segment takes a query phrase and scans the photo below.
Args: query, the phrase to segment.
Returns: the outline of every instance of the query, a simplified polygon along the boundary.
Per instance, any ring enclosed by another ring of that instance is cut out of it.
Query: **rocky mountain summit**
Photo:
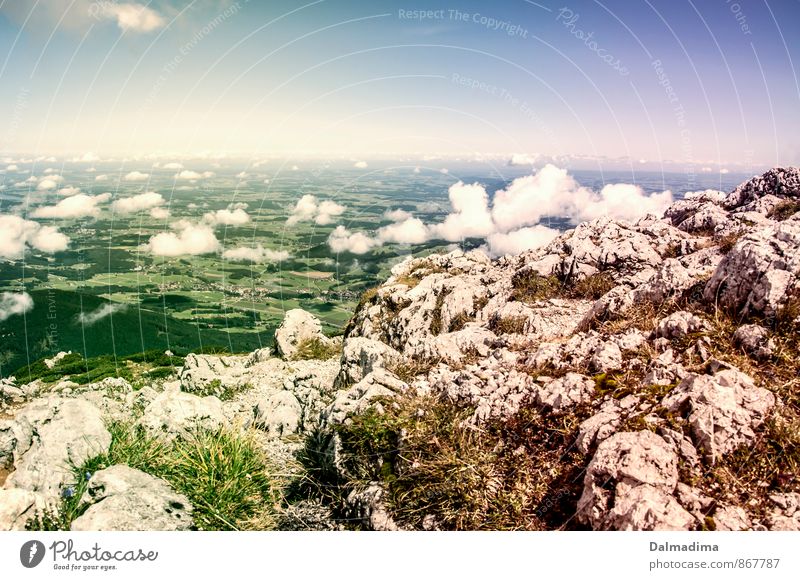
[[[632,223],[603,218],[580,224],[540,249],[492,260],[480,250],[410,259],[395,266],[389,279],[364,295],[342,338],[325,338],[318,321],[304,311],[289,311],[276,336],[278,359],[267,349],[244,355],[190,354],[167,380],[134,385],[119,377],[79,385],[66,376],[50,382],[4,380],[0,388],[7,418],[0,417],[0,527],[18,529],[45,521],[76,529],[193,529],[198,527],[306,529],[396,529],[799,530],[800,521],[800,169],[778,167],[737,187],[733,192],[698,191],[673,204],[663,216],[648,216]],[[216,457],[217,447],[247,458],[229,467],[232,480],[248,482],[239,500],[249,509],[230,514],[192,487],[177,488],[188,473],[215,498],[228,492],[225,482],[209,482],[181,462],[164,466],[155,456],[178,451]],[[154,449],[152,458],[126,449]],[[259,487],[264,471],[271,481]]]

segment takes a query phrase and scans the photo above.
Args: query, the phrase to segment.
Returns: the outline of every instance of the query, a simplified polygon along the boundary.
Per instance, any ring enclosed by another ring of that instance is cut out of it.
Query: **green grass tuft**
[[[74,468],[76,479],[72,495],[65,499],[57,512],[46,514],[31,523],[30,529],[43,529],[68,530],[73,520],[86,509],[79,501],[88,484],[86,475],[112,465],[124,464],[165,480],[177,491],[187,496],[194,507],[194,522],[199,529],[218,530],[270,529],[274,522],[276,489],[263,452],[258,445],[252,432],[241,433],[226,429],[215,431],[200,431],[191,436],[166,443],[147,434],[142,428],[123,423],[111,423],[108,428],[112,435],[112,442],[107,454],[93,458],[78,468]]]

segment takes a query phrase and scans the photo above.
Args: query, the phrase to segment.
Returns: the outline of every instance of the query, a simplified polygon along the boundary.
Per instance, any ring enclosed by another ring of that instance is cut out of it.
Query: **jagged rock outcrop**
[[[780,386],[764,378],[787,361],[787,327],[796,332],[794,304],[800,296],[800,215],[789,216],[800,196],[800,171],[777,168],[725,194],[711,190],[689,194],[660,216],[648,216],[632,223],[605,217],[577,225],[540,249],[492,260],[481,250],[432,255],[395,264],[387,282],[365,294],[340,343],[323,335],[320,320],[302,310],[289,310],[275,336],[278,358],[265,348],[248,355],[187,355],[176,379],[135,390],[121,378],[81,386],[66,379],[52,384],[5,379],[0,382],[0,401],[14,418],[0,423],[0,467],[10,474],[1,493],[0,527],[20,528],[74,476],[64,467],[107,451],[109,436],[103,421],[137,417],[136,424],[165,441],[191,437],[196,430],[247,429],[272,460],[296,470],[298,451],[311,452],[319,469],[343,485],[337,514],[368,529],[398,529],[408,522],[393,511],[405,493],[389,493],[397,477],[407,486],[415,465],[391,464],[420,441],[409,434],[427,412],[404,406],[406,396],[458,407],[457,427],[469,434],[452,448],[454,457],[476,444],[485,463],[510,457],[515,469],[534,464],[529,501],[548,506],[524,523],[536,529],[565,523],[601,530],[799,529],[800,505],[795,474],[780,472],[751,490],[757,497],[745,501],[714,479],[729,468],[730,456],[779,433],[775,420],[791,403],[791,377],[779,372]],[[72,529],[190,529],[192,507],[163,481],[123,466],[114,466],[92,475],[84,502],[92,504]],[[381,416],[406,421],[391,436],[392,449],[354,458],[345,429],[357,428],[359,439],[380,427]],[[287,507],[296,530],[330,507]],[[486,498],[504,494],[500,463],[487,467]],[[422,513],[412,527],[439,530],[451,525],[431,513]],[[45,391],[59,396],[24,404]],[[366,426],[352,419],[370,411]],[[545,488],[560,496],[533,497]],[[426,461],[421,451],[410,462]],[[317,355],[328,360],[300,360]]]
[[[723,206],[730,211],[757,201],[765,196],[770,195],[780,198],[800,198],[800,169],[793,167],[786,168],[776,167],[759,176],[754,177],[736,188],[724,199]]]
[[[706,299],[742,316],[755,315],[773,316],[790,297],[800,292],[800,222],[785,222],[780,224],[749,232],[738,241],[722,261],[705,287],[704,295]]]
[[[125,465],[115,465],[92,474],[86,491],[80,501],[89,506],[83,514],[72,522],[71,531],[178,531],[191,529],[193,525],[192,516],[192,506],[186,497],[175,492],[167,482]]]
[[[0,421],[0,465],[12,465],[14,469],[3,486],[8,489],[17,488],[40,493],[49,499],[60,496],[62,486],[72,482],[72,465],[80,465],[90,458],[106,453],[111,442],[111,435],[107,429],[103,416],[98,408],[83,400],[52,397],[33,401],[17,412],[13,420]]]
[[[408,393],[430,393],[452,404],[474,409],[466,423],[480,429],[511,420],[524,409],[555,421],[565,415],[576,425],[571,445],[590,460],[576,514],[579,521],[595,529],[698,529],[711,525],[730,530],[793,525],[781,511],[764,520],[751,509],[694,486],[703,473],[702,458],[714,463],[744,446],[756,445],[766,421],[781,404],[768,385],[715,358],[722,351],[732,360],[746,353],[754,364],[774,362],[779,349],[770,324],[800,292],[800,220],[785,217],[788,200],[800,199],[800,170],[778,168],[739,186],[731,194],[710,190],[692,193],[672,205],[663,216],[648,216],[632,224],[604,217],[578,225],[540,249],[491,261],[479,252],[456,252],[404,261],[393,268],[391,278],[364,298],[347,329],[338,388],[353,385],[370,375],[369,387],[389,399],[398,391],[378,388],[372,381],[379,368],[402,369]],[[726,314],[734,327],[729,332],[722,323]]]
[[[754,429],[762,423],[775,403],[775,397],[770,391],[755,386],[751,378],[735,369],[727,369],[712,375],[689,374],[662,402],[664,408],[686,418],[690,426],[696,443],[712,460],[741,446],[752,442],[755,437]]]
[[[337,389],[343,388],[351,384],[359,382],[376,368],[392,367],[401,361],[401,356],[395,349],[377,340],[360,337],[353,337],[345,341],[341,361],[341,369],[336,380]]]
[[[407,385],[391,373],[378,367],[358,382],[346,389],[338,391],[333,402],[322,412],[322,419],[327,424],[333,424],[345,422],[349,415],[363,413],[366,409],[379,404],[376,400],[382,398],[391,398],[407,389]]]
[[[26,524],[33,518],[42,514],[47,508],[47,502],[42,494],[18,488],[11,489],[0,489],[0,531],[20,531],[25,530]]]
[[[316,341],[326,343],[330,340],[323,334],[321,322],[317,317],[302,309],[293,309],[287,311],[281,324],[275,332],[275,343],[278,354],[285,359],[290,359],[297,355],[299,348],[303,342]]]
[[[739,327],[733,334],[733,340],[735,345],[754,358],[759,359],[768,359],[774,352],[776,348],[775,341],[771,338],[768,330],[763,326],[756,324],[746,324]]]
[[[678,483],[678,456],[662,438],[649,431],[618,433],[601,443],[587,469],[584,481],[584,490],[577,507],[577,516],[580,521],[598,530],[608,529],[627,530],[685,530],[694,525],[694,519],[672,495]]]
[[[800,493],[777,493],[770,496],[773,507],[767,518],[770,529],[778,531],[800,531]]]
[[[171,440],[179,436],[188,436],[200,429],[215,431],[228,424],[227,419],[219,399],[213,396],[201,397],[175,390],[161,392],[145,409],[142,416],[137,423],[151,434],[166,440]]]

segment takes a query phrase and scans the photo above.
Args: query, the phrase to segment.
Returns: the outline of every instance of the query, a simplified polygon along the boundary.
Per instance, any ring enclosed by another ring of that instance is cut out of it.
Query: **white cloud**
[[[0,295],[0,322],[4,321],[13,315],[19,315],[28,312],[33,308],[34,304],[32,297],[26,292],[17,293],[15,292],[2,292]]]
[[[508,254],[516,255],[528,250],[536,249],[544,246],[550,242],[560,233],[556,230],[539,225],[522,228],[506,233],[497,232],[489,235],[487,239],[489,253],[493,256],[500,256]]]
[[[100,210],[98,204],[108,201],[111,197],[111,193],[105,193],[99,195],[93,196],[85,194],[77,194],[59,201],[56,205],[40,207],[32,212],[32,217],[43,218],[70,219],[85,217],[95,217],[99,216]]]
[[[19,170],[18,165],[14,164],[8,164],[6,168],[7,171],[11,171],[15,172]]]
[[[335,202],[329,200],[325,200],[320,203],[318,208],[318,212],[315,218],[315,223],[319,225],[327,225],[333,222],[335,217],[339,216],[345,211],[345,207]]]
[[[203,217],[203,219],[206,223],[214,225],[242,225],[249,222],[251,218],[242,208],[238,208],[234,209],[223,209],[212,212],[207,212]]]
[[[357,232],[353,233],[346,229],[344,226],[340,225],[331,233],[328,239],[328,244],[331,250],[336,253],[349,252],[356,254],[364,254],[376,247],[382,245],[381,241],[368,236],[362,232]]]
[[[704,166],[701,168],[701,172],[708,173],[713,171],[712,167]]]
[[[449,187],[448,193],[453,212],[446,217],[444,222],[432,226],[437,236],[448,241],[459,241],[469,237],[484,237],[496,230],[488,205],[488,195],[483,186],[477,183],[469,185],[459,182]]]
[[[402,209],[396,209],[394,210],[386,210],[383,215],[384,218],[392,221],[397,222],[404,221],[412,217],[413,217],[412,213]]]
[[[57,185],[65,180],[61,175],[49,175],[51,176],[44,177],[40,179],[37,186],[37,190],[41,191],[54,189],[59,186]],[[36,178],[32,176],[28,181],[36,181]]]
[[[143,181],[149,178],[149,174],[136,171],[132,171],[125,175],[123,179],[126,181]]]
[[[92,163],[97,162],[101,160],[99,156],[92,152],[87,152],[80,157],[73,158],[72,162],[85,162]]]
[[[484,187],[478,183],[466,184],[459,182],[448,188],[451,211],[441,223],[427,224],[411,216],[379,229],[374,235],[348,231],[342,226],[332,233],[328,241],[331,250],[364,253],[385,243],[421,243],[430,239],[442,239],[454,242],[469,238],[486,238],[490,253],[496,255],[515,253],[541,246],[551,240],[557,233],[538,224],[546,216],[567,218],[575,223],[594,219],[606,215],[616,219],[632,221],[647,214],[660,215],[673,202],[671,191],[648,194],[639,186],[623,183],[606,185],[598,192],[580,185],[564,170],[548,164],[535,174],[516,179],[504,189],[496,192],[491,203]]]
[[[445,168],[443,168],[438,171],[442,174],[449,174],[449,169]]]
[[[417,244],[426,242],[430,237],[430,232],[428,227],[418,218],[409,218],[405,220],[383,227],[378,230],[377,236],[380,241],[384,243]]]
[[[128,305],[124,304],[114,303],[107,303],[102,305],[92,312],[81,312],[77,318],[78,323],[82,324],[85,326],[90,326],[115,313],[126,310]]]
[[[243,246],[223,251],[222,258],[233,261],[242,261],[258,263],[272,262],[276,262],[288,259],[290,256],[289,251],[266,249],[260,244],[253,248]]]
[[[510,166],[532,166],[536,161],[536,155],[523,154],[517,153],[518,154],[513,154],[507,163]]]
[[[118,27],[124,31],[147,33],[165,26],[165,20],[159,13],[149,7],[134,3],[125,3],[103,2],[100,13],[107,18],[116,20]]]
[[[661,214],[673,200],[670,191],[648,195],[638,186],[627,184],[608,184],[599,193],[578,184],[565,170],[549,164],[534,174],[516,179],[505,189],[496,192],[493,200],[492,217],[499,231],[506,232],[516,228],[536,224],[545,216],[567,217],[576,222],[589,220],[605,215],[618,219],[633,220],[648,213]]]
[[[292,213],[287,221],[287,225],[293,225],[299,222],[313,220],[318,225],[328,225],[334,222],[334,218],[340,215],[345,211],[345,207],[331,200],[325,200],[319,203],[315,196],[306,194],[300,198],[292,210]]]
[[[413,173],[418,174],[421,172],[420,166],[419,168],[418,166],[413,169]]]
[[[213,253],[219,249],[220,245],[211,227],[200,224],[192,224],[182,220],[172,225],[178,232],[163,232],[151,237],[148,243],[144,245],[144,249],[158,256],[173,257],[184,255],[197,255]]]
[[[146,192],[127,198],[117,200],[111,205],[114,211],[121,214],[128,214],[151,209],[162,205],[166,202],[161,194],[154,192]]]
[[[190,170],[183,170],[175,175],[175,179],[184,180],[196,180],[198,179],[214,177],[215,173],[210,171],[206,171],[201,173]]]
[[[108,175],[102,174],[104,175],[99,175],[95,177],[95,181],[99,182],[102,181],[107,181],[108,179]]]
[[[80,188],[72,186],[68,186],[60,189],[56,192],[60,196],[71,196],[80,193]]]
[[[368,166],[367,162],[363,161],[356,161],[358,162],[354,163],[354,167],[360,169],[364,169],[368,167]]]
[[[177,162],[169,162],[171,163],[166,163],[163,167],[164,169],[171,170],[178,170],[183,169],[184,166],[181,163]]]
[[[67,236],[59,232],[57,228],[52,226],[43,226],[36,222],[24,219],[15,215],[0,215],[0,258],[13,259],[21,258],[27,248],[33,248],[48,253],[52,253],[64,250],[68,247],[70,241]]]
[[[726,168],[721,168],[719,171],[720,174],[728,174],[729,172],[730,171]]]
[[[46,190],[53,189],[57,187],[57,183],[53,180],[48,179],[44,179],[38,183],[37,188],[39,190]]]
[[[152,218],[161,220],[169,218],[171,212],[167,208],[159,207],[153,207],[149,212],[149,214]]]
[[[619,184],[610,184],[603,187],[598,196],[592,196],[588,202],[582,207],[578,206],[573,216],[576,221],[588,221],[606,215],[616,219],[633,221],[647,214],[655,214],[660,216],[673,201],[673,194],[669,191],[647,195],[642,188],[636,185],[621,183]]]
[[[248,177],[248,173],[247,173],[244,171],[241,172],[235,175],[235,177],[241,180],[241,179],[245,179]]]

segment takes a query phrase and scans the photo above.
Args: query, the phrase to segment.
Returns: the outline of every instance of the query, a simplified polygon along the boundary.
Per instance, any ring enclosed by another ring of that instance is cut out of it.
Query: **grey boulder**
[[[90,505],[83,515],[74,520],[71,526],[71,531],[175,531],[188,530],[193,527],[192,506],[186,497],[175,492],[167,482],[125,465],[116,465],[97,472],[90,479],[87,490],[82,498],[82,502]]]

